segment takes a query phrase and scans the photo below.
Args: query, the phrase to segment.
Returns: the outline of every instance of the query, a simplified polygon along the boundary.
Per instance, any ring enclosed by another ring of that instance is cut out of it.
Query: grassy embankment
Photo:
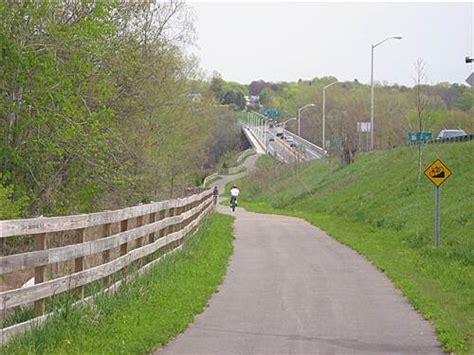
[[[115,296],[99,296],[92,306],[84,306],[74,309],[68,308],[49,322],[46,327],[36,329],[32,332],[13,341],[0,350],[3,354],[24,354],[28,353],[47,354],[70,353],[112,353],[131,354],[146,353],[168,342],[179,333],[186,329],[196,314],[201,313],[206,306],[209,299],[223,279],[232,250],[233,229],[232,228],[233,218],[228,216],[213,214],[202,226],[195,236],[189,239],[183,251],[166,257],[160,264],[142,277],[133,280],[120,289]]]
[[[401,148],[386,152],[377,152],[358,156],[356,162],[350,166],[340,167],[338,162],[322,161],[303,164],[298,169],[278,166],[266,157],[260,158],[257,172],[238,183],[241,188],[241,205],[251,211],[299,216],[324,230],[333,237],[364,255],[388,276],[400,288],[410,301],[426,318],[431,320],[445,350],[466,353],[474,349],[474,142],[426,146],[424,152],[424,167],[440,157],[454,173],[441,188],[441,205],[442,225],[441,246],[434,248],[434,187],[423,175],[420,187],[416,186],[417,153],[416,148]]]

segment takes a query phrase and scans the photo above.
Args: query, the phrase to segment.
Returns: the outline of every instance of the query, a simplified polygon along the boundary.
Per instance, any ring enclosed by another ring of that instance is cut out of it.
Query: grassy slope
[[[1,349],[0,353],[16,354],[21,353],[55,354],[60,353],[115,353],[129,354],[146,353],[159,346],[168,342],[187,327],[195,315],[203,311],[210,297],[222,281],[232,249],[233,230],[232,228],[233,218],[228,216],[213,214],[201,228],[197,235],[189,239],[184,250],[167,258],[152,271],[122,288],[115,297],[99,297],[94,306],[71,310],[49,323],[47,327],[36,330],[26,336],[12,342],[5,348]]]
[[[474,345],[474,142],[458,144],[427,146],[424,151],[424,167],[440,157],[455,174],[441,187],[442,232],[440,249],[433,246],[434,187],[423,175],[420,188],[416,188],[417,151],[413,148],[402,148],[387,152],[377,152],[360,156],[353,165],[341,169],[337,163],[324,161],[306,164],[297,170],[287,168],[270,168],[264,163],[259,172],[241,183],[241,205],[253,211],[300,216],[323,229],[335,238],[357,250],[371,260],[389,276],[426,318],[431,319],[446,351],[468,352]]]

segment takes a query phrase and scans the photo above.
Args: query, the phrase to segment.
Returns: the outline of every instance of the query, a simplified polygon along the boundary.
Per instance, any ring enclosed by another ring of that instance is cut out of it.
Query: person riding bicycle
[[[237,186],[237,185],[234,184],[232,189],[230,190],[231,198],[231,202],[230,200],[231,205],[231,207],[235,200],[235,205],[237,205],[237,203],[238,197],[240,192]]]
[[[218,187],[216,186],[214,186],[213,193],[213,201],[215,206],[217,203],[218,196],[219,194]]]

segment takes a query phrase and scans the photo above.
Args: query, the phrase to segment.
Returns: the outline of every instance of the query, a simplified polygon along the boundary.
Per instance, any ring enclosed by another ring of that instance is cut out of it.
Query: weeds
[[[427,180],[416,189],[416,151],[410,148],[401,148],[386,152],[376,152],[359,156],[355,163],[343,168],[334,162],[322,161],[303,164],[296,173],[277,165],[262,164],[261,170],[238,183],[241,188],[241,203],[243,207],[256,212],[298,216],[321,228],[334,238],[363,254],[390,277],[403,292],[417,310],[433,322],[440,341],[448,352],[467,353],[474,348],[474,247],[473,231],[474,227],[474,187],[472,180],[474,161],[474,141],[456,144],[427,146],[424,152],[426,165],[440,157],[455,174],[442,188],[441,196],[442,230],[441,246],[437,249],[433,244],[433,214],[434,206],[433,187]]]
[[[187,240],[186,244],[182,251],[166,257],[162,261],[141,277],[128,279],[114,295],[108,294],[96,295],[93,303],[71,308],[71,302],[63,305],[62,309],[43,326],[36,327],[29,333],[14,339],[1,349],[1,353],[16,354],[36,353],[41,354],[76,353],[116,353],[121,354],[146,353],[166,343],[184,330],[197,314],[203,311],[211,295],[216,291],[224,276],[228,259],[232,252],[232,217],[214,214],[202,226],[195,236]]]

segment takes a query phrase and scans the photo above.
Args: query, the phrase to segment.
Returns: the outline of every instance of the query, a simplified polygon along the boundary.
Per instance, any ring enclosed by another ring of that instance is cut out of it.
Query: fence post
[[[104,238],[111,236],[112,232],[112,223],[108,223],[103,225],[103,234]],[[104,264],[109,262],[110,260],[110,249],[109,249],[102,252],[102,263]],[[110,282],[110,276],[106,276],[103,280],[103,285],[108,286]]]
[[[159,219],[159,216],[157,212],[153,213],[152,212],[149,216],[149,224],[155,223],[157,220],[157,216]],[[153,232],[148,235],[148,244],[150,244],[154,242],[155,238],[155,232]]]
[[[46,265],[42,265],[40,266],[36,266],[34,270],[34,281],[36,285],[45,281],[45,275]],[[46,233],[42,233],[37,235],[36,234],[35,243],[35,250],[45,250],[47,247]],[[41,299],[34,302],[34,304],[37,315],[43,315],[45,312],[45,299]]]
[[[148,224],[153,224],[155,221],[156,223],[156,218],[159,217],[158,214],[158,212],[154,212],[154,213],[149,214],[149,220]],[[147,240],[146,239],[146,244],[150,244],[154,242],[155,238],[155,232],[153,232],[149,234]],[[153,255],[151,254],[144,258],[146,264],[153,260]]]
[[[158,239],[160,239],[166,236],[168,228],[168,227],[164,228],[161,228],[158,233]],[[168,215],[168,211],[167,206],[166,208],[161,210],[160,213],[160,220],[166,219]],[[160,248],[159,251],[160,255],[162,250],[167,250],[164,248]]]
[[[128,252],[128,242],[126,242],[120,245],[120,256],[123,256],[127,254]],[[120,224],[120,232],[124,232],[127,231],[129,222],[128,219],[124,219],[126,220],[122,220]],[[122,269],[123,273],[123,277],[126,278],[128,273],[128,265]]]
[[[184,213],[185,213],[189,212],[191,208],[190,209],[190,204],[189,202],[185,205],[184,209]],[[187,218],[183,221],[183,228],[187,227],[187,226],[189,223],[189,217]]]
[[[169,215],[169,217],[173,217],[176,216],[176,200],[174,200],[173,203],[172,207],[170,207],[168,211]],[[168,235],[174,233],[176,229],[176,224],[171,224],[173,225],[169,226],[166,234]],[[167,248],[166,249],[167,252],[173,249],[174,247],[174,243],[169,243]]]
[[[141,227],[143,224],[144,216],[142,215],[143,216],[138,216],[136,219],[137,223],[136,228]],[[139,248],[143,246],[143,243],[144,237],[141,237],[137,239],[135,245],[136,248]],[[141,268],[142,264],[142,259],[138,259],[135,263],[137,270]]]
[[[160,220],[166,219],[167,217],[167,209],[164,209],[160,211]],[[159,232],[159,239],[165,236],[167,231],[168,227],[164,228],[161,228]]]
[[[179,216],[184,212],[185,206],[182,206],[182,205],[176,208],[176,215]],[[180,222],[179,222],[176,227],[176,231],[179,231],[183,228],[184,220]],[[180,204],[182,204],[182,201],[177,202]]]
[[[74,259],[74,272],[79,272],[83,270],[84,268],[84,257],[79,257]],[[77,243],[82,243],[84,242],[85,232],[85,228],[82,228],[77,230]],[[77,294],[80,296],[81,300],[84,296],[84,290],[83,286],[79,286],[77,289]]]

